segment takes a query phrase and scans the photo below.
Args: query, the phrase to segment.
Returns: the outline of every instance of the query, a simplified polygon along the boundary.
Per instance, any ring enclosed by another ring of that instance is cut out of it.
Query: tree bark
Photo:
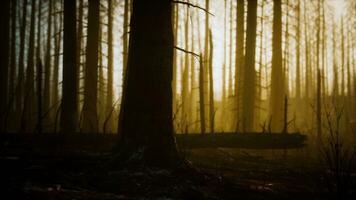
[[[60,130],[63,133],[71,133],[76,132],[78,123],[77,115],[77,94],[77,74],[76,39],[76,0],[64,0],[64,19],[63,58],[63,76],[62,99],[61,109]]]
[[[215,115],[214,96],[214,87],[213,67],[213,42],[212,33],[210,29],[209,31],[209,54],[210,52],[209,59],[209,115],[210,129],[211,133],[214,133],[215,131]]]
[[[284,90],[285,92],[283,80],[282,57],[282,19],[281,0],[274,0],[273,13],[273,25],[272,54],[272,72],[271,83],[270,106],[271,128],[273,132],[282,131],[283,127],[283,108]]]
[[[18,1],[16,0],[12,0],[11,3],[11,50],[10,65],[9,84],[9,93],[11,101],[9,105],[10,105],[10,112],[13,112],[14,105],[13,103],[15,92],[15,85],[16,81],[15,80],[16,62],[17,46],[16,41],[17,35],[16,37],[17,27],[17,6]]]
[[[244,42],[245,38],[244,33],[244,26],[245,22],[244,17],[244,0],[237,0],[236,11],[236,49],[235,54],[235,85],[236,111],[235,120],[236,118],[235,130],[239,131],[241,127],[239,127],[240,121],[241,123],[241,118],[242,116],[240,112],[241,102],[242,101],[240,91],[242,91],[243,83],[243,78],[244,56]]]
[[[6,131],[5,128],[5,114],[7,109],[8,93],[8,80],[9,58],[9,48],[10,42],[9,44],[10,34],[10,0],[6,0],[2,3],[1,8],[1,12],[0,26],[4,29],[1,31],[0,38],[0,55],[1,53],[0,62],[0,78],[1,82],[0,87],[0,97],[1,95],[0,102],[0,132]]]
[[[48,0],[48,14],[47,21],[48,19],[47,26],[47,36],[45,64],[45,70],[44,68],[45,76],[44,82],[43,105],[44,103],[43,108],[44,112],[48,112],[49,111],[51,106],[50,91],[51,68],[51,53],[52,45],[51,41],[52,35],[52,0]],[[51,115],[48,115],[47,120],[48,121],[52,121],[49,119]]]
[[[97,86],[98,74],[98,68],[99,32],[100,0],[89,0],[88,23],[88,28],[86,52],[86,60],[85,79],[84,94],[83,117],[83,121],[82,130],[85,132],[98,132],[98,124],[97,101],[97,92],[98,84]]]
[[[133,11],[131,21],[131,26],[127,72],[126,85],[121,106],[121,131],[121,152],[127,156],[126,160],[139,160],[147,165],[166,167],[177,166],[178,157],[173,132],[172,109],[172,87],[173,47],[172,14],[171,0],[157,0],[145,1],[133,0]]]
[[[113,4],[112,0],[108,0],[108,61],[107,82],[107,86],[106,107],[106,117],[109,117],[108,122],[109,130],[112,130],[112,124],[113,126],[112,119],[114,119],[110,116],[114,105],[113,104],[113,76],[114,72],[113,67],[113,62],[114,58],[113,51]]]
[[[246,52],[244,72],[245,82],[244,80],[243,101],[243,108],[242,106],[243,114],[242,122],[243,124],[243,130],[249,132],[254,131],[254,115],[256,86],[255,82],[256,78],[255,63],[256,36],[257,18],[257,1],[248,1],[247,25],[246,38]]]
[[[16,89],[16,106],[15,110],[17,115],[20,116],[23,109],[23,97],[24,77],[24,63],[25,43],[26,39],[25,37],[27,22],[27,8],[28,0],[24,0],[23,2],[22,9],[22,19],[20,33],[20,46],[19,50],[20,50],[19,54],[18,67],[18,77]]]
[[[33,131],[34,125],[33,113],[35,109],[36,104],[35,103],[35,85],[34,74],[35,58],[34,60],[35,53],[34,55],[35,48],[34,44],[35,36],[35,22],[36,0],[32,0],[31,3],[31,13],[30,28],[29,43],[28,47],[26,77],[24,95],[24,106],[22,115],[21,130],[27,132]]]

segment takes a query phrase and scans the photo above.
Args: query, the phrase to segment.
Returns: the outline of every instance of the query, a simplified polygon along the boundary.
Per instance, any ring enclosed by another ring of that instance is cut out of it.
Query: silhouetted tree
[[[271,127],[272,131],[282,131],[283,127],[283,105],[284,95],[285,89],[284,91],[283,75],[284,77],[282,66],[282,19],[281,0],[274,0],[273,11],[273,24],[272,55],[272,61],[271,94],[270,107]]]
[[[5,129],[4,131],[5,123],[5,114],[7,106],[8,94],[8,80],[9,58],[9,48],[10,42],[9,44],[10,34],[10,2],[9,0],[5,0],[2,4],[0,12],[1,14],[0,25],[3,29],[0,34],[0,55],[1,53],[0,62],[0,81],[1,79],[0,88],[0,97],[1,95],[0,102],[0,132],[6,131]]]
[[[78,124],[77,103],[77,73],[76,38],[76,1],[74,0],[64,0],[64,23],[63,46],[63,76],[62,99],[61,109],[60,130],[61,132],[65,133],[76,132]]]
[[[84,132],[98,132],[98,124],[97,101],[98,72],[99,34],[100,0],[89,0],[88,23],[86,54],[85,80],[84,93],[83,118],[83,123],[82,128]]]
[[[173,47],[172,14],[172,7],[171,0],[161,0],[141,1],[137,0],[133,2],[133,11],[131,19],[131,25],[127,73],[127,77],[125,80],[124,95],[122,100],[121,109],[122,114],[121,121],[121,152],[125,154],[127,159],[138,159],[143,161],[146,165],[165,166],[177,166],[177,152],[173,135],[172,106],[172,87]]]
[[[255,81],[256,83],[255,59],[256,39],[257,15],[257,1],[248,1],[247,23],[246,40],[246,50],[244,70],[244,76],[243,97],[243,107],[242,105],[243,116],[242,120],[243,124],[243,131],[254,131],[254,116],[255,100],[256,86]]]

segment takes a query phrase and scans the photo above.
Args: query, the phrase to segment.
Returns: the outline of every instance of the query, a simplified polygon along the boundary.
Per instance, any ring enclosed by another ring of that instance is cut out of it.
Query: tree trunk
[[[270,106],[271,128],[273,132],[282,131],[283,127],[283,111],[284,87],[283,79],[282,58],[282,17],[281,4],[281,0],[274,0],[273,13],[273,28],[272,51],[272,72],[271,83]]]
[[[189,54],[185,53],[183,70],[182,85],[182,107],[181,124],[184,131],[185,132],[187,132],[189,127],[189,114],[190,116],[189,107],[189,92],[188,94],[189,86]],[[188,6],[186,10],[185,27],[185,49],[189,51],[189,10]]]
[[[123,82],[125,82],[126,72],[127,63],[128,51],[129,26],[129,0],[125,0],[124,5],[124,14],[123,31],[123,69],[122,78]]]
[[[26,39],[25,37],[27,21],[27,8],[28,0],[24,0],[23,2],[22,9],[22,19],[20,33],[20,43],[19,47],[20,53],[19,51],[18,70],[18,77],[16,89],[16,106],[15,110],[17,115],[20,116],[23,109],[23,97],[24,77],[24,63],[25,43]]]
[[[296,97],[297,103],[300,103],[301,95],[301,87],[300,62],[300,53],[301,33],[301,9],[300,0],[298,0],[296,10],[296,18],[297,22],[296,29]]]
[[[63,78],[62,97],[60,127],[60,131],[63,133],[71,133],[76,132],[78,123],[77,114],[78,107],[77,100],[77,72],[76,41],[76,0],[64,0],[64,25],[63,48]]]
[[[243,78],[244,56],[244,42],[245,38],[244,33],[244,23],[245,25],[244,14],[245,9],[244,6],[244,0],[237,0],[236,11],[236,43],[235,70],[235,83],[236,113],[236,126],[234,130],[239,131],[240,129],[239,125],[241,121],[241,116],[242,116],[240,112],[241,103],[241,99],[242,95],[241,96],[240,91],[242,91],[243,83]]]
[[[209,83],[209,68],[208,68],[204,66],[209,66],[209,23],[209,14],[207,11],[205,14],[205,34],[204,53],[204,65],[203,69],[204,81],[204,99],[205,105],[204,103],[205,109],[205,110],[209,111]],[[208,12],[209,10],[210,4],[210,0],[205,0],[205,8]],[[208,116],[204,116],[204,120],[206,120]]]
[[[214,82],[213,71],[213,42],[212,33],[210,29],[209,31],[209,45],[210,43],[209,51],[210,53],[209,58],[209,113],[210,129],[211,133],[214,133],[215,131],[215,115],[214,96]]]
[[[201,54],[200,53],[199,66],[199,99],[200,111],[200,124],[201,134],[205,134],[206,127],[205,124],[205,109],[204,88],[204,72],[203,58]]]
[[[15,85],[16,81],[15,80],[16,62],[17,46],[16,42],[17,38],[16,34],[17,30],[17,0],[12,0],[11,3],[11,50],[10,65],[9,84],[9,96],[11,101],[9,105],[10,105],[10,110],[11,114],[13,112],[14,104],[13,104],[15,92]]]
[[[24,93],[25,95],[24,102],[24,106],[22,116],[21,130],[27,132],[33,131],[34,125],[33,113],[35,110],[35,91],[34,68],[35,62],[34,58],[35,54],[34,55],[35,48],[34,44],[35,36],[35,18],[36,4],[36,0],[32,0],[31,7],[31,13],[29,43],[28,47],[26,76],[25,89]]]
[[[82,128],[84,132],[98,132],[98,124],[97,101],[97,93],[98,67],[99,32],[100,0],[89,0],[88,23],[88,27],[86,57],[85,81],[84,92],[83,118],[83,123]]]
[[[121,126],[122,131],[121,144],[122,152],[128,160],[137,159],[148,165],[170,167],[177,165],[178,158],[173,133],[172,108],[172,87],[173,47],[172,15],[171,0],[158,0],[144,1],[134,0],[131,22],[127,76],[125,80],[125,88],[123,99],[121,106],[122,118]]]
[[[107,82],[107,86],[106,107],[106,115],[105,115],[108,121],[108,127],[111,132],[113,129],[113,123],[113,118],[111,115],[112,110],[114,109],[113,106],[113,76],[114,72],[113,65],[114,56],[113,47],[113,4],[112,0],[108,0],[108,61]]]
[[[84,0],[79,0],[78,14],[77,17],[77,44],[76,48],[77,60],[77,66],[78,70],[77,75],[77,85],[79,92],[82,85],[81,78],[84,77],[83,75],[85,71],[85,65],[83,61],[82,60],[82,51],[83,31],[83,27],[84,13],[83,15],[84,9]],[[77,110],[78,115],[80,112],[81,104],[80,100],[81,98],[80,91],[79,94],[77,96],[77,101],[78,107],[77,105],[78,111]]]
[[[246,52],[244,72],[245,82],[244,80],[243,101],[243,108],[242,106],[243,114],[243,130],[251,133],[254,129],[254,117],[255,99],[256,87],[255,80],[256,82],[255,60],[256,38],[257,16],[257,1],[248,1],[247,25],[246,38]]]
[[[5,129],[4,131],[5,125],[5,114],[7,109],[8,91],[8,80],[9,58],[9,48],[10,42],[9,44],[10,34],[10,2],[9,0],[5,0],[2,4],[1,9],[1,15],[0,24],[3,29],[1,32],[0,37],[0,55],[1,53],[0,62],[0,78],[1,82],[0,87],[0,97],[1,95],[0,102],[0,132],[6,131]]]
[[[172,82],[173,96],[173,112],[176,113],[177,111],[176,91],[177,91],[177,50],[174,50],[173,59],[173,78]],[[177,42],[179,25],[179,5],[175,3],[174,8],[175,8],[174,13],[174,46],[177,46]]]
[[[55,22],[54,31],[56,35],[54,38],[54,56],[53,73],[52,90],[51,94],[53,103],[56,104],[54,111],[56,111],[56,113],[60,103],[58,88],[59,80],[59,74],[60,56],[59,56],[61,49],[62,40],[63,18],[61,13],[60,16],[56,15],[55,18]],[[62,9],[62,2],[60,2],[61,7]],[[57,12],[56,8],[54,12]],[[55,121],[55,124],[57,124],[57,121]]]
[[[51,106],[50,91],[51,68],[51,53],[52,45],[51,41],[52,35],[52,0],[48,0],[48,14],[47,21],[48,19],[47,30],[47,42],[45,62],[45,66],[44,73],[45,71],[44,88],[44,94],[43,92],[44,97],[43,104],[43,108],[44,112],[49,112]],[[46,117],[47,121],[52,121],[49,119],[51,115],[48,115],[48,117]]]

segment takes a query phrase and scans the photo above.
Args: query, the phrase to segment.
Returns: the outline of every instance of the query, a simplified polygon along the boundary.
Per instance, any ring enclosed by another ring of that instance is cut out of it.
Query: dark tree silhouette
[[[177,152],[173,134],[172,109],[172,88],[173,50],[172,11],[171,0],[163,0],[137,1],[133,1],[133,14],[132,12],[127,72],[125,81],[124,94],[121,107],[121,149],[127,159],[139,158],[148,165],[161,166],[176,166],[178,159]]]
[[[66,133],[71,132],[75,132],[77,127],[77,105],[77,80],[76,82],[77,75],[76,38],[76,0],[64,0],[64,28],[63,45],[64,49],[63,54],[63,83],[61,111],[61,115],[60,128],[61,132]]]
[[[84,132],[94,132],[98,131],[98,123],[97,102],[98,70],[98,65],[99,41],[99,28],[100,0],[89,0],[88,23],[88,28],[86,52],[85,80],[84,93],[83,118],[83,123],[82,128]]]
[[[4,131],[3,129],[5,126],[5,122],[4,114],[6,110],[8,94],[7,87],[8,83],[9,51],[9,37],[10,31],[9,33],[10,27],[10,1],[8,0],[4,0],[6,1],[2,2],[1,9],[1,17],[0,26],[4,29],[1,31],[0,38],[0,56],[1,54],[0,61],[0,81],[1,79],[0,86],[0,132]]]

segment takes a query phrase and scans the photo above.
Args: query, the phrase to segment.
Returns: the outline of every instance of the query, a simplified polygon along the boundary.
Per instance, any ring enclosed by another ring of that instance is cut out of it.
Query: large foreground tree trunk
[[[0,45],[1,50],[0,51],[1,56],[0,59],[0,81],[1,79],[0,88],[0,97],[1,95],[0,102],[0,132],[4,131],[3,129],[5,126],[5,113],[7,105],[8,90],[7,89],[8,81],[8,77],[9,55],[9,45],[10,15],[10,1],[8,0],[4,0],[3,5],[1,7],[1,19],[0,24],[3,29],[1,32]]]
[[[83,118],[83,123],[82,127],[84,132],[98,132],[98,125],[97,102],[98,70],[98,65],[99,41],[99,26],[100,4],[100,0],[89,0],[88,23],[86,54],[85,80],[84,93]]]
[[[283,111],[284,87],[283,79],[282,58],[282,19],[281,0],[274,0],[273,13],[273,24],[272,57],[272,75],[270,105],[271,129],[275,132],[282,131],[283,127]]]
[[[77,75],[76,40],[76,1],[72,0],[64,0],[64,29],[63,48],[64,46],[63,55],[63,85],[62,96],[60,130],[65,133],[71,132],[75,132],[77,127],[77,91]]]
[[[121,106],[121,125],[120,129],[121,133],[121,152],[125,155],[128,160],[137,159],[148,165],[159,166],[175,166],[177,163],[177,152],[173,134],[172,107],[172,91],[173,47],[172,16],[171,0],[155,0],[147,1],[133,0],[133,11],[131,21],[131,29],[129,43],[129,50],[127,72],[127,76],[125,80],[124,94]]]
[[[257,1],[248,1],[247,27],[246,42],[246,55],[244,71],[244,77],[245,77],[243,89],[242,108],[242,116],[243,114],[242,122],[243,126],[242,127],[244,131],[250,132],[254,130],[254,125],[255,115],[254,117],[255,107],[256,81],[255,60],[256,38],[257,16]]]

